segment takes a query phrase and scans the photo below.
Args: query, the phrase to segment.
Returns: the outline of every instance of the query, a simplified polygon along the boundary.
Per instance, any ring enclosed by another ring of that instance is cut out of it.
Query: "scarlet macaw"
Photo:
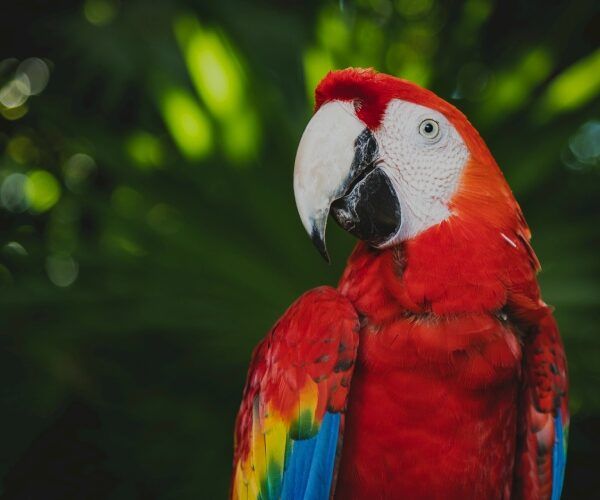
[[[483,140],[461,112],[433,93],[407,81],[369,70],[349,69],[329,73],[317,86],[315,113],[302,136],[295,161],[294,190],[301,221],[319,250],[326,259],[325,230],[329,214],[359,240],[337,288],[323,287],[305,293],[285,313],[254,352],[235,431],[234,467],[231,490],[232,499],[509,499],[558,499],[562,488],[569,418],[565,353],[551,309],[541,299],[536,277],[540,265],[529,243],[530,232],[512,192]]]

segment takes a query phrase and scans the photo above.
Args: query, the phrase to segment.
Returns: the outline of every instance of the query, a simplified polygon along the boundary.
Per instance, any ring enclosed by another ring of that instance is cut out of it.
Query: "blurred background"
[[[312,110],[312,90],[329,69],[365,65],[424,84],[463,110],[485,138],[519,199],[534,235],[533,244],[542,263],[541,284],[546,301],[555,305],[570,363],[572,420],[565,498],[587,498],[600,488],[597,466],[600,455],[600,201],[600,64],[598,3],[593,0],[561,1],[474,0],[443,2],[436,0],[274,1],[42,0],[7,2],[0,17],[0,267],[0,491],[4,498],[167,499],[224,498],[228,489],[233,426],[251,350],[288,305],[304,291],[319,284],[335,284],[354,241],[331,224],[329,242],[334,264],[327,266],[313,248],[297,217],[292,190],[292,171],[296,145]]]

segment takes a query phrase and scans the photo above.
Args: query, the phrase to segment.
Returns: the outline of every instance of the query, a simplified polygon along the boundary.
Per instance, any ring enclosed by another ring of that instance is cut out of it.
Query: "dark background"
[[[335,284],[354,241],[332,225],[329,240],[334,265],[327,266],[312,247],[297,217],[292,190],[292,166],[298,139],[311,113],[312,99],[309,92],[330,67],[367,66],[412,79],[432,89],[462,109],[486,139],[520,201],[533,233],[533,243],[544,268],[540,278],[545,300],[555,306],[570,362],[572,419],[565,498],[591,498],[599,492],[600,372],[600,270],[599,247],[600,59],[597,2],[382,0],[311,2],[53,0],[3,2],[0,29],[0,469],[3,498],[52,499],[82,498],[151,499],[224,498],[228,487],[233,424],[252,347],[297,295],[318,284]]]

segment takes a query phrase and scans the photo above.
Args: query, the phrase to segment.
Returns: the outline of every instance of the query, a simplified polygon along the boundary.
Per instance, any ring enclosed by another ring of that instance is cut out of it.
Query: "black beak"
[[[337,223],[345,230],[362,240],[376,246],[384,243],[392,237],[398,231],[401,220],[400,205],[390,180],[381,168],[375,168],[357,180],[345,196],[333,202],[331,212]]]
[[[338,224],[345,230],[362,240],[374,245],[379,245],[387,241],[398,231],[401,221],[401,214],[400,205],[391,181],[382,169],[377,167],[378,145],[370,129],[365,129],[358,137],[354,143],[355,154],[349,174],[340,190],[343,195],[331,203],[331,214]],[[325,228],[323,223],[323,227],[313,226],[311,237],[314,244],[325,260],[329,262],[329,258],[325,245]]]
[[[331,262],[326,246],[325,241],[325,232],[324,228],[321,230],[318,229],[316,225],[313,225],[311,236],[311,239],[315,247],[316,247],[320,254],[329,265]]]

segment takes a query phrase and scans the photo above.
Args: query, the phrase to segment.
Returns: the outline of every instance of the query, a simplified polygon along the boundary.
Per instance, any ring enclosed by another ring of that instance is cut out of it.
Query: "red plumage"
[[[554,439],[554,417],[560,412],[565,429],[568,424],[566,364],[562,344],[550,309],[541,299],[536,277],[540,266],[529,243],[530,233],[520,209],[486,145],[462,113],[432,93],[402,80],[368,70],[346,70],[329,74],[316,90],[316,108],[333,99],[354,101],[358,117],[374,130],[380,125],[388,100],[398,97],[442,112],[459,132],[471,153],[451,203],[452,216],[413,238],[381,251],[360,242],[352,253],[337,290],[352,304],[361,319],[358,352],[350,392],[335,494],[336,499],[411,498],[465,499],[549,498],[552,488],[552,454]]]
[[[349,402],[342,458],[336,491],[339,498],[396,498],[400,491],[403,498],[548,498],[535,493],[534,480],[518,495],[515,489],[530,477],[538,477],[527,472],[539,457],[536,441],[529,429],[532,423],[519,414],[530,410],[524,407],[524,371],[528,372],[533,358],[522,350],[532,335],[555,352],[562,376],[556,378],[564,391],[564,357],[548,308],[533,296],[526,304],[512,303],[511,279],[517,291],[527,287],[523,280],[526,275],[534,277],[528,250],[524,244],[516,248],[501,239],[482,254],[466,245],[453,245],[446,232],[452,231],[451,226],[442,226],[396,249],[374,251],[360,243],[351,258],[340,284],[340,291],[349,298],[367,322],[361,331],[358,357]],[[548,404],[543,414],[544,422],[551,422],[553,406]],[[452,287],[440,286],[437,277],[445,274]],[[431,259],[436,252],[447,257],[442,265]],[[553,338],[545,340],[536,331],[541,327],[544,337],[549,330]],[[524,450],[525,441],[518,442],[518,435],[530,441],[528,451]],[[550,468],[549,454],[545,453],[544,467]],[[552,474],[545,474],[547,494]],[[550,365],[542,371],[542,378],[550,373]],[[490,266],[482,270],[481,262],[491,262]],[[531,286],[528,291],[537,293],[537,286]],[[522,450],[515,459],[517,446]]]

